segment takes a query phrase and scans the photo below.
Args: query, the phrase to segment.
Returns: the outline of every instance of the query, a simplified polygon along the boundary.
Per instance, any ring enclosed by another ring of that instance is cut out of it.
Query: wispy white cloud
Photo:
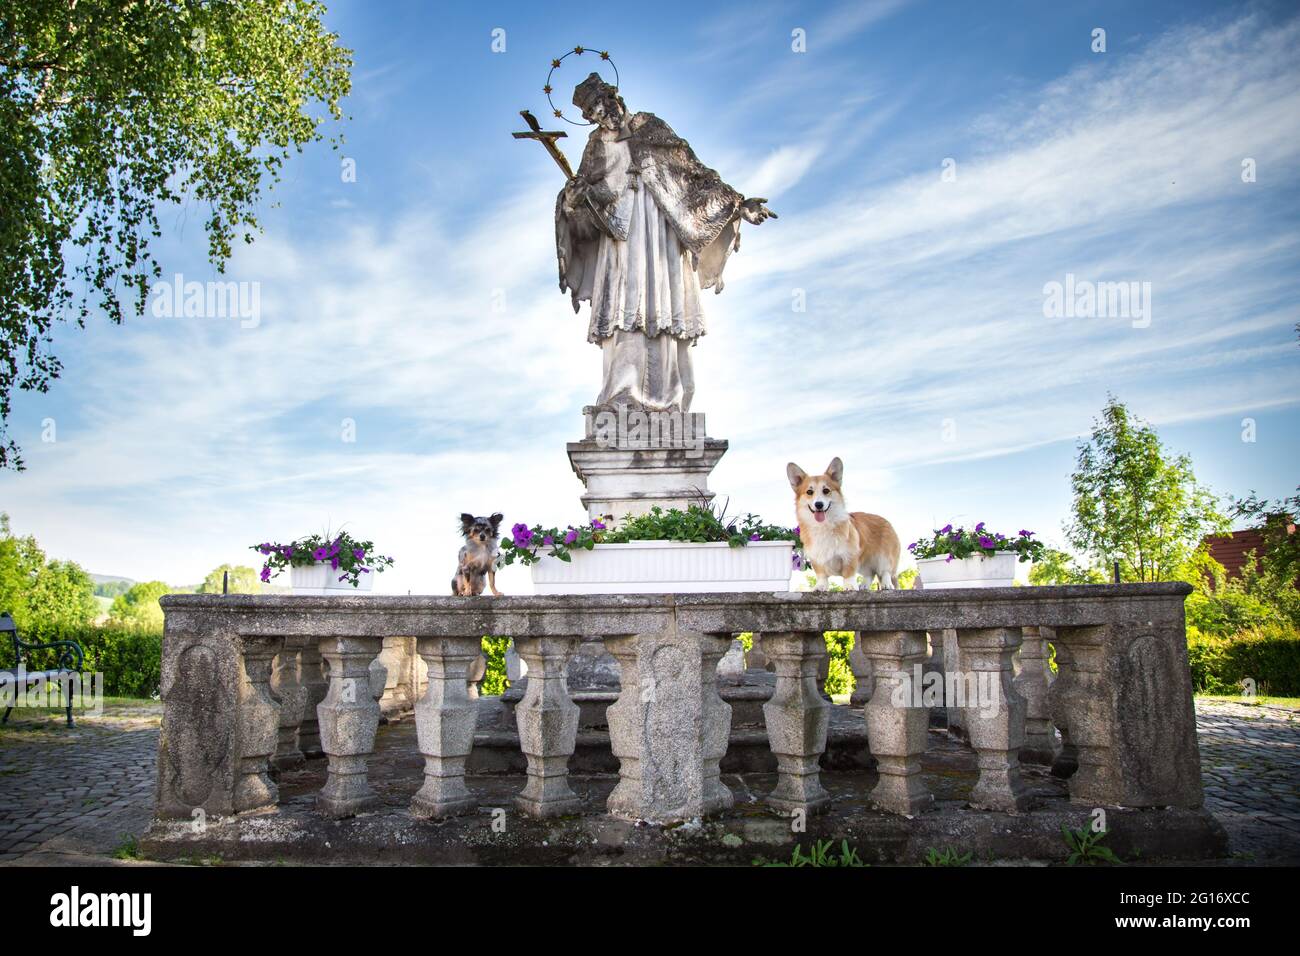
[[[782,198],[779,220],[747,232],[722,296],[708,296],[710,332],[697,347],[698,409],[732,446],[713,482],[741,505],[779,520],[789,508],[781,469],[790,457],[819,468],[834,453],[847,458],[853,489],[890,515],[906,536],[937,511],[976,508],[962,467],[1066,442],[1085,430],[1107,389],[1115,389],[1155,422],[1178,422],[1292,405],[1300,400],[1293,333],[1299,224],[1276,205],[1295,201],[1280,182],[1300,157],[1300,21],[1268,26],[1248,15],[1214,29],[1184,28],[1132,53],[1071,71],[1040,89],[1010,97],[954,134],[957,181],[940,180],[940,155],[917,160],[916,170],[885,178],[860,153],[908,100],[867,91],[818,115],[777,118],[798,130],[774,151],[739,145],[701,156],[748,193]],[[273,231],[236,257],[230,275],[261,281],[263,324],[252,330],[214,320],[145,320],[121,329],[92,329],[77,367],[71,368],[80,410],[53,445],[29,444],[27,475],[0,477],[6,502],[19,518],[39,516],[46,545],[101,571],[192,582],[220,561],[252,558],[243,545],[346,521],[403,558],[386,589],[441,592],[456,554],[452,518],[461,511],[505,510],[509,520],[577,520],[579,488],[561,448],[581,431],[580,410],[598,391],[599,357],[556,283],[550,226],[556,175],[548,168],[467,216],[443,193],[391,220],[373,217],[362,202],[331,212],[333,228],[305,238]],[[1044,319],[1041,287],[1069,272],[1096,281],[1151,281],[1155,313],[1149,329],[1118,320]],[[810,44],[861,33],[897,8],[888,3],[833,11],[810,27]],[[807,75],[749,87],[757,102],[774,102],[835,72],[829,56]],[[913,498],[916,475],[941,466],[954,476],[943,503]],[[1260,182],[1241,183],[1241,157],[1258,159]],[[356,422],[357,442],[341,441],[342,418]],[[945,419],[955,422],[957,441],[939,441]],[[807,312],[791,311],[794,289],[807,295]],[[506,589],[527,588],[513,572]]]

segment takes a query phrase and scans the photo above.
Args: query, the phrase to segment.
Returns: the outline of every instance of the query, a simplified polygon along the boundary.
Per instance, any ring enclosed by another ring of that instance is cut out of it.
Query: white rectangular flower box
[[[1014,582],[1020,555],[1015,552],[999,552],[991,556],[977,555],[950,561],[944,556],[917,560],[918,575],[924,590],[962,588],[1012,587]]]
[[[361,574],[358,585],[354,588],[348,580],[337,580],[345,573],[341,570],[332,569],[328,562],[305,566],[290,566],[290,582],[293,595],[327,595],[350,594],[372,591],[375,572]]]
[[[787,541],[750,542],[734,549],[726,542],[695,543],[666,541],[636,541],[627,543],[595,545],[592,550],[573,550],[569,563],[542,553],[538,562],[530,566],[536,595],[575,594],[719,592],[728,591],[759,592],[785,592],[790,590],[793,544]]]

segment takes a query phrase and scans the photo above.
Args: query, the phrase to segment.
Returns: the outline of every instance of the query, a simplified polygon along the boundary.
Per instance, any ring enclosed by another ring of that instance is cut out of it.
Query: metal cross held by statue
[[[512,134],[515,139],[534,139],[542,143],[565,175],[567,181],[574,178],[574,173],[567,159],[556,145],[555,140],[561,137],[566,137],[567,133],[563,131],[542,131],[539,123],[529,110],[521,110],[520,114],[529,126],[531,131],[517,132]]]

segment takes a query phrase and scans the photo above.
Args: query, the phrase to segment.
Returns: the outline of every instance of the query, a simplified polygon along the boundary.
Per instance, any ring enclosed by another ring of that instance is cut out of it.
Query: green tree
[[[73,561],[49,561],[37,576],[28,600],[28,613],[32,622],[30,630],[38,636],[83,628],[91,624],[99,612],[93,591],[93,582],[88,573]]]
[[[323,25],[324,6],[310,0],[0,0],[0,264],[0,467],[23,467],[19,448],[5,433],[14,387],[45,392],[62,368],[51,348],[53,323],[72,318],[81,326],[96,305],[118,324],[129,311],[143,315],[150,282],[163,274],[151,244],[162,235],[160,217],[164,208],[193,200],[202,205],[210,261],[221,272],[237,237],[249,243],[259,227],[256,211],[265,186],[274,186],[290,154],[323,137],[319,131],[327,116],[341,118],[340,101],[350,90],[351,55]]]
[[[209,573],[198,589],[198,593],[217,594],[223,593],[223,575],[229,571],[229,593],[261,593],[262,585],[257,571],[251,567],[223,564]]]
[[[1300,514],[1300,486],[1292,497],[1274,502],[1267,499],[1259,499],[1253,491],[1244,499],[1234,502],[1232,515],[1257,523],[1264,540],[1265,550],[1259,561],[1265,571],[1282,582],[1293,582],[1300,579],[1300,533],[1297,529],[1297,518]]]
[[[1189,556],[1205,533],[1226,529],[1226,518],[1219,512],[1217,497],[1196,482],[1189,456],[1167,454],[1154,429],[1132,416],[1126,406],[1110,395],[1100,420],[1095,421],[1090,440],[1079,446],[1076,469],[1072,477],[1073,519],[1065,528],[1069,543],[1104,568],[1119,560],[1123,580],[1148,582],[1168,579]]]
[[[161,596],[172,592],[171,588],[163,581],[151,581],[134,585],[126,593],[115,598],[109,612],[110,624],[122,627],[152,630],[161,630],[163,625],[163,614],[158,601]]]
[[[1080,566],[1071,555],[1063,551],[1047,548],[1033,564],[1027,576],[1031,585],[1068,585],[1105,583],[1108,577],[1098,568]]]
[[[92,582],[88,574],[75,562],[46,560],[46,556],[33,536],[19,537],[12,535],[8,514],[0,513],[0,612],[10,612],[22,634],[37,638],[65,629],[87,626],[97,614]]]

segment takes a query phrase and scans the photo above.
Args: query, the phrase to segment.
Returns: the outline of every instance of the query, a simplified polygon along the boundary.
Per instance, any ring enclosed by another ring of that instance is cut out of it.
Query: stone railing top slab
[[[659,631],[675,617],[678,628],[709,633],[842,630],[929,630],[978,627],[1127,625],[1182,622],[1183,602],[1191,587],[1181,583],[1143,584],[865,592],[730,593],[484,597],[351,595],[336,596],[230,595],[168,595],[161,599],[168,631],[219,631],[242,635],[395,636],[447,636],[491,634],[511,637],[578,636],[588,639]]]

